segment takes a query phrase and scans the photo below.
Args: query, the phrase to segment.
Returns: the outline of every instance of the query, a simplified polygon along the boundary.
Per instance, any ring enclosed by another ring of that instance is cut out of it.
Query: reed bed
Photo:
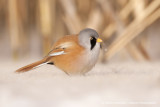
[[[143,33],[148,27],[153,26],[153,23],[160,19],[160,0],[0,0],[0,31],[4,31],[7,32],[10,39],[10,45],[13,58],[17,59],[25,52],[29,54],[30,43],[32,38],[37,35],[39,39],[40,43],[39,47],[43,55],[47,53],[51,47],[54,42],[61,37],[68,34],[73,34],[77,33],[84,28],[89,27],[97,30],[100,35],[103,39],[104,43],[104,48],[107,48],[107,51],[103,51],[102,61],[111,59],[116,53],[120,53],[124,49],[126,53],[130,55],[134,59],[138,61],[145,60],[151,60],[151,59],[146,49],[148,41],[150,41],[144,33]]]

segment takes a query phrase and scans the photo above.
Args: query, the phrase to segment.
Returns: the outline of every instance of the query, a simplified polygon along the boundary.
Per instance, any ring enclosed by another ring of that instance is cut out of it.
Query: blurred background
[[[0,107],[107,107],[105,106],[114,107],[160,107],[160,83],[160,13],[160,0],[0,0]],[[98,62],[107,62],[105,63],[97,63],[95,67],[89,72],[82,76],[69,76],[54,66],[46,65],[29,72],[18,74],[14,72],[18,68],[33,62],[39,60],[48,53],[54,43],[60,38],[69,34],[77,34],[81,30],[88,27],[95,29],[103,40],[104,42],[103,48]]]
[[[104,48],[107,48],[107,51],[102,51],[101,61],[110,61],[114,60],[119,61],[126,61],[130,60],[137,61],[160,61],[160,21],[160,0],[0,0],[0,58],[7,60],[20,60],[36,58],[40,58],[48,53],[55,41],[64,36],[70,34],[77,34],[81,30],[85,28],[91,28],[95,29],[99,33],[105,44]]]

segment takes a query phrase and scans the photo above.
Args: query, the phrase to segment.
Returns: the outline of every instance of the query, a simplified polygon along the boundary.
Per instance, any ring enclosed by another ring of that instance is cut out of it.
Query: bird
[[[82,75],[86,73],[92,69],[95,65],[98,59],[101,47],[102,38],[99,38],[99,34],[96,31],[96,30],[90,28],[86,28],[82,30],[77,34],[69,35],[64,36],[56,42],[54,44],[51,50],[43,59],[25,66],[18,69],[16,72],[26,72],[44,65],[48,64],[53,65],[65,72],[66,74],[71,75]]]

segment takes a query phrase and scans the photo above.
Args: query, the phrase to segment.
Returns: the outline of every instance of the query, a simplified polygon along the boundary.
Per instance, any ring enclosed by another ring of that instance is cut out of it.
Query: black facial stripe
[[[94,37],[92,37],[91,41],[90,39],[91,46],[91,50],[95,47],[96,43],[96,38]]]

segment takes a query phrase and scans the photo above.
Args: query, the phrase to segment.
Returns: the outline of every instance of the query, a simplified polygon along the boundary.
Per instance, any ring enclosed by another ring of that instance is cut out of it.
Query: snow
[[[34,60],[28,60],[26,61],[21,61],[13,62],[13,61],[1,63],[0,76],[0,107],[107,107],[125,107],[123,106],[130,107],[156,107],[160,106],[160,63],[158,62],[153,63],[149,62],[143,62],[135,63],[137,62],[116,63],[112,63],[104,64],[98,63],[90,72],[83,76],[69,76],[62,72],[62,71],[51,65],[46,65],[28,72],[24,73],[15,73],[14,71],[20,67],[24,65],[28,64]]]

